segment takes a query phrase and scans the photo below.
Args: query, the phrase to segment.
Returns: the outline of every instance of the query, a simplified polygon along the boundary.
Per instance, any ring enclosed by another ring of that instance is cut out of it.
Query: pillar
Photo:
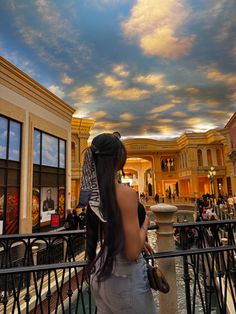
[[[176,219],[176,215],[177,207],[172,205],[164,204],[159,204],[150,207],[150,208],[154,214],[159,227],[157,231],[157,246],[158,252],[171,251],[175,251],[175,245],[173,235],[173,224]],[[175,263],[175,258],[163,258],[158,260],[158,264],[160,268],[165,276],[170,286],[170,290],[168,294],[160,293],[159,297],[160,309],[160,314],[169,314],[178,313],[177,304],[176,274]]]

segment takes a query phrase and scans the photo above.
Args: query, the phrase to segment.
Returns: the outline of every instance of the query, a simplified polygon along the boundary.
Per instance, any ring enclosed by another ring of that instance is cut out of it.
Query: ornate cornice
[[[40,106],[55,114],[64,120],[71,121],[72,116],[75,111],[75,109],[63,101],[58,97],[52,93],[47,89],[34,80],[29,76],[12,64],[2,57],[0,55],[0,84],[10,89]]]

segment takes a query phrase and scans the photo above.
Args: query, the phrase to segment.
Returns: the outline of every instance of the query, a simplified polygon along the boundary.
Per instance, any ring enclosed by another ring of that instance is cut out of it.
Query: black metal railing
[[[84,252],[85,244],[85,231],[65,231],[61,232],[55,232],[19,235],[0,236],[0,312],[7,313],[21,312],[23,308],[28,313],[38,313],[50,313],[53,307],[56,311],[60,306],[63,313],[65,312],[64,303],[66,298],[71,299],[74,290],[78,290],[78,297],[82,299],[82,306],[84,307],[82,288],[83,290],[83,272],[81,272],[86,264],[84,257],[79,261],[79,254]],[[70,310],[70,301],[69,306],[68,310]]]
[[[83,269],[86,265],[83,254],[85,246],[85,231],[64,231],[56,232],[21,235],[0,236],[0,313],[52,313],[75,313],[88,314],[95,313],[95,308],[90,294],[89,285],[85,282]],[[182,265],[177,270],[184,288],[181,292],[185,294],[185,306],[188,314],[196,312],[197,304],[201,309],[201,313],[208,314],[215,308],[221,313],[227,313],[227,309],[230,305],[236,310],[235,298],[236,284],[236,269],[235,261],[236,251],[234,230],[236,225],[236,220],[219,221],[174,224],[176,243],[178,249],[172,252],[154,253],[154,259],[171,258],[182,259]],[[150,227],[150,231],[157,229],[158,225]],[[222,245],[222,238],[227,238],[227,242]]]
[[[202,305],[202,313],[211,313],[212,295],[214,295],[216,300],[216,306],[220,313],[227,313],[227,297],[231,296],[233,304],[234,310],[236,310],[235,292],[236,290],[236,249],[235,240],[236,236],[235,232],[236,220],[231,219],[222,221],[212,221],[193,223],[174,224],[175,234],[179,236],[178,241],[179,248],[183,250],[187,250],[187,254],[182,254],[184,275],[186,303],[187,309],[187,313],[194,313],[197,291],[197,287]],[[193,290],[191,295],[190,279],[194,281],[191,284]],[[190,268],[192,272],[192,278],[190,275]],[[191,301],[193,302],[191,306]]]

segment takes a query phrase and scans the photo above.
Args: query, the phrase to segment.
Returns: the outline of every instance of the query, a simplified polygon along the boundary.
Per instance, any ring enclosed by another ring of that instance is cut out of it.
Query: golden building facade
[[[156,193],[160,196],[169,197],[173,197],[195,198],[207,193],[214,193],[217,198],[219,194],[236,194],[235,168],[236,157],[230,161],[229,153],[236,150],[236,133],[235,131],[236,121],[235,114],[223,130],[213,130],[203,133],[186,133],[176,139],[172,140],[134,139],[123,140],[128,152],[128,159],[125,170],[127,177],[135,176],[135,187],[136,191],[153,197]],[[215,174],[211,185],[207,174],[213,166]],[[133,185],[132,179],[130,184]]]

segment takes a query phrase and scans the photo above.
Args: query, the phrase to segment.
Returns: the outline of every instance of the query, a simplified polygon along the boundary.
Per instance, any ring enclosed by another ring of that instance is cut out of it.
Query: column
[[[161,165],[160,156],[158,153],[153,156],[154,157],[153,164],[153,169],[155,174],[154,176],[155,182],[154,180],[155,187],[155,191],[161,196],[163,192],[162,191],[162,187],[161,183],[162,179]]]
[[[157,231],[157,246],[158,252],[171,251],[175,250],[175,245],[173,235],[173,224],[175,221],[177,207],[175,206],[164,204],[160,204],[149,207],[155,215],[156,221],[158,222],[159,228]],[[175,258],[164,258],[158,260],[158,264],[160,268],[165,276],[171,288],[168,294],[159,293],[160,310],[160,314],[169,314],[178,313],[177,302],[176,276],[175,262]]]

